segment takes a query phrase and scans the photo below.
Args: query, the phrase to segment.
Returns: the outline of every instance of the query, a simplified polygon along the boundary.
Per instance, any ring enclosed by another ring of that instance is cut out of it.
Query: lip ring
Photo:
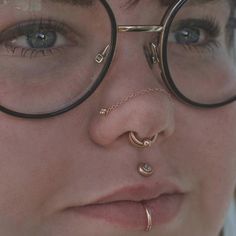
[[[120,227],[123,229],[133,230],[137,230],[141,232],[151,233],[155,226],[159,226],[166,225],[172,222],[178,215],[181,209],[184,199],[184,193],[178,193],[171,191],[171,189],[166,188],[170,193],[162,192],[166,189],[160,185],[160,188],[158,196],[151,198],[146,199],[145,194],[140,196],[137,198],[138,191],[143,191],[135,189],[130,188],[130,190],[126,196],[124,189],[114,192],[121,195],[118,198],[113,195],[107,196],[107,198],[103,198],[99,203],[89,204],[81,206],[69,208],[70,212],[74,213],[79,214],[79,216],[92,218],[99,221],[104,220],[109,224]],[[137,199],[141,196],[141,200]],[[168,186],[172,186],[171,184]]]
[[[144,204],[143,203],[143,207],[144,207],[147,219],[147,225],[145,229],[146,232],[151,231],[153,223],[152,222],[152,217],[151,212],[148,207]]]

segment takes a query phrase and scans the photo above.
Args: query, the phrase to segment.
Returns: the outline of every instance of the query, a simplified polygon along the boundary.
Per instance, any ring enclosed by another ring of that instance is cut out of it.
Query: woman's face
[[[123,104],[106,116],[99,115],[99,110],[117,103],[134,92],[148,88],[164,88],[159,69],[153,69],[148,62],[144,52],[145,45],[152,41],[153,34],[141,33],[119,33],[116,53],[111,67],[102,83],[92,96],[78,107],[62,115],[47,119],[35,120],[16,118],[0,112],[0,234],[7,236],[75,236],[79,235],[88,236],[138,236],[145,235],[146,218],[142,200],[152,209],[153,228],[147,235],[176,236],[218,236],[223,225],[225,215],[236,185],[236,158],[235,154],[236,140],[236,103],[214,109],[199,109],[183,103],[172,96],[172,101],[163,93],[152,93],[134,98]],[[10,50],[4,49],[2,37],[0,51],[1,73],[10,77],[2,80],[1,85],[5,88],[0,100],[9,105],[14,101],[15,106],[26,109],[33,109],[27,102],[29,79],[40,75],[45,79],[31,90],[31,96],[50,100],[51,89],[46,91],[44,85],[52,83],[44,75],[48,73],[52,79],[63,79],[60,83],[64,85],[64,79],[72,75],[80,76],[77,70],[81,65],[84,75],[90,76],[89,68],[92,66],[82,60],[76,64],[76,50],[72,58],[66,57],[64,67],[59,68],[57,62],[61,54],[36,55],[32,58],[24,51],[26,55],[22,56],[21,48],[24,43],[24,37],[18,36],[9,40]],[[75,27],[75,20],[81,8],[86,8],[90,19],[96,21],[104,19],[95,11],[97,7],[84,5],[83,1],[76,5],[70,1],[66,4],[61,1],[25,1],[0,1],[0,32],[12,25],[25,20],[51,18],[58,21],[68,19],[67,26]],[[117,25],[146,25],[159,24],[167,6],[161,6],[160,2],[150,0],[129,4],[124,0],[108,0],[117,20]],[[230,13],[228,5],[223,0],[216,3],[202,3],[195,9],[205,9],[203,18],[211,19],[224,25],[224,16]],[[158,139],[151,147],[144,149],[137,148],[131,145],[128,139],[128,131],[137,132],[140,137],[150,137],[158,133]],[[154,172],[152,176],[146,178],[138,174],[137,165],[141,162],[148,162],[153,168]],[[211,74],[209,70],[224,78],[229,71],[223,73],[217,66],[204,72]],[[12,83],[17,83],[16,88],[27,89],[24,93],[12,92]],[[190,67],[180,65],[178,76],[185,68],[189,75],[193,73]],[[42,109],[48,109],[61,99],[55,99],[45,108],[40,102],[38,106]],[[157,198],[162,193],[154,207],[150,199]],[[21,79],[19,84],[14,79],[17,75]],[[24,108],[20,101],[24,100],[27,104]],[[64,90],[60,94],[71,87],[66,85]],[[8,66],[13,64],[17,71]],[[104,27],[105,21],[97,27]],[[87,22],[83,22],[82,27],[86,27]],[[66,51],[72,45],[66,45]],[[59,42],[64,43],[65,37]],[[28,78],[21,83],[22,78]],[[99,39],[104,38],[98,34]]]

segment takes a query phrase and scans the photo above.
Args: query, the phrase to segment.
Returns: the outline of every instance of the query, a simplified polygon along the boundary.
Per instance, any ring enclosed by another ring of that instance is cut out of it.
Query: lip
[[[78,214],[91,218],[100,220],[104,220],[109,223],[114,225],[118,225],[123,228],[127,229],[131,229],[142,230],[146,228],[147,224],[147,219],[146,214],[144,208],[143,202],[127,201],[116,201],[118,202],[105,203],[101,204],[89,205],[81,207],[77,207],[70,209]],[[151,212],[152,217],[152,221],[153,227],[169,223],[176,218],[183,202],[184,198],[184,194],[164,194],[155,199],[145,201],[145,204]]]
[[[180,211],[182,205],[186,194],[173,184],[157,184],[153,186],[140,185],[140,186],[124,187],[98,199],[90,204],[83,206],[70,207],[69,210],[84,217],[92,218],[98,220],[103,220],[110,224],[119,226],[126,229],[131,229],[142,230],[146,228],[147,224],[147,218],[144,205],[148,208],[152,216],[153,227],[169,223],[175,219]]]
[[[113,192],[99,198],[92,202],[92,204],[99,204],[125,200],[138,202],[139,201],[144,201],[157,198],[161,195],[166,194],[170,194],[181,193],[185,192],[176,184],[171,182],[158,182],[154,184],[150,185],[151,184],[147,184],[128,186],[123,187],[114,191]]]

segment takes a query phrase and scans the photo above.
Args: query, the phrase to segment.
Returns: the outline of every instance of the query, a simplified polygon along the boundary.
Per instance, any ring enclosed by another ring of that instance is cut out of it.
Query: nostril
[[[158,140],[159,143],[161,138],[162,140],[172,134],[174,125],[173,111],[174,111],[170,101],[171,99],[169,93],[160,88],[149,88],[147,89],[137,90],[137,92],[132,93],[110,106],[101,106],[96,115],[91,119],[89,130],[91,141],[99,145],[106,147],[118,140],[121,142],[125,141],[121,137],[126,136],[126,143],[127,139],[135,146],[141,148],[150,147]],[[114,100],[113,98],[108,100]]]

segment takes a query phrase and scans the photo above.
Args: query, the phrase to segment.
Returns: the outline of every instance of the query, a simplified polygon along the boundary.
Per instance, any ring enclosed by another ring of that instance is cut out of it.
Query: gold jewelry
[[[143,205],[144,207],[147,219],[147,225],[145,229],[145,231],[151,231],[152,227],[152,217],[151,213],[149,209],[146,205]]]
[[[149,88],[141,90],[135,92],[128,96],[123,99],[117,103],[107,108],[102,108],[99,113],[101,115],[109,115],[109,114],[120,106],[132,99],[142,95],[145,95],[151,93],[162,93],[168,96],[168,97],[172,104],[173,102],[171,96],[168,92],[163,89],[157,88]]]
[[[139,164],[137,169],[139,174],[145,177],[148,177],[152,175],[153,174],[153,170],[151,166],[149,164],[145,163],[141,163]]]
[[[158,136],[158,134],[156,134],[153,136],[149,138],[145,138],[141,139],[138,137],[137,138],[137,133],[132,131],[130,131],[129,134],[129,139],[131,143],[132,144],[137,147],[142,148],[151,147],[151,146],[156,140]]]
[[[101,64],[104,60],[107,55],[110,48],[110,45],[107,45],[103,51],[103,52],[97,54],[95,58],[95,61],[99,64]]]

